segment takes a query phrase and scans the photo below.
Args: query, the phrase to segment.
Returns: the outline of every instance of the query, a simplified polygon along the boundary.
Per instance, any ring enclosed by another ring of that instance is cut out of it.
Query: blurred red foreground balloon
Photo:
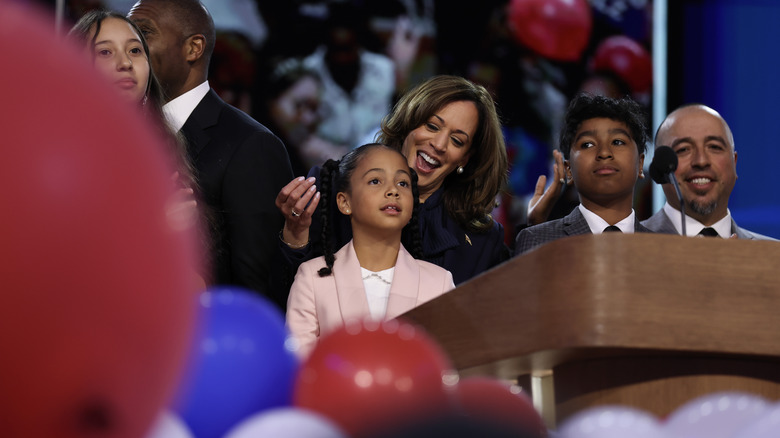
[[[193,248],[190,236],[169,231],[163,207],[172,189],[159,140],[149,133],[142,117],[126,106],[81,55],[52,34],[53,20],[36,10],[5,2],[0,4],[0,36],[3,130],[0,189],[0,344],[3,348],[0,370],[0,426],[3,437],[142,437],[176,385],[195,312],[189,273],[194,264],[188,255]]]
[[[460,381],[456,388],[457,399],[461,410],[465,415],[476,420],[481,420],[491,423],[500,425],[508,430],[512,430],[523,436],[534,437],[547,437],[547,430],[541,417],[534,407],[529,397],[522,393],[515,393],[511,391],[511,386],[495,379],[484,377],[468,377]]]
[[[592,27],[592,17],[590,7],[586,0],[511,0],[507,7],[508,25],[512,34],[518,42],[528,47],[546,58],[562,61],[575,61],[579,60],[588,42]]]
[[[607,38],[598,45],[593,58],[592,71],[604,70],[612,72],[622,79],[635,93],[648,92],[652,84],[652,63],[651,56],[647,50],[636,41],[624,35],[616,35]]]
[[[447,383],[457,380],[448,360],[437,345],[420,329],[409,324],[394,320],[382,323],[368,322],[351,324],[322,338],[300,369],[294,394],[294,405],[318,412],[329,418],[353,438],[371,436],[389,429],[427,420],[452,411]]]

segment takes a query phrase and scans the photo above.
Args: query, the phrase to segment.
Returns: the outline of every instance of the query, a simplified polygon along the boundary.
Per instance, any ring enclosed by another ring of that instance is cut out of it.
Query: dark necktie
[[[618,227],[614,225],[610,225],[603,230],[604,233],[609,232],[615,232],[622,233],[621,229]]]
[[[699,234],[700,236],[713,237],[719,237],[718,233],[712,228],[710,227],[706,227],[701,230]]]

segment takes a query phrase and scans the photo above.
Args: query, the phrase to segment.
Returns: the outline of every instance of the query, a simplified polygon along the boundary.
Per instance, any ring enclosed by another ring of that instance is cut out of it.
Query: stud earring
[[[346,209],[346,214],[351,214],[351,210],[350,209]]]
[[[464,167],[462,166],[458,166],[456,170],[456,173],[459,174],[463,174],[464,170]]]

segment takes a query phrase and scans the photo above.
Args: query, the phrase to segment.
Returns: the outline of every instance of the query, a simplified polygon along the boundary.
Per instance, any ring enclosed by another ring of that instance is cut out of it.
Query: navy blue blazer
[[[181,131],[188,143],[188,152],[195,167],[201,195],[214,217],[211,284],[238,285],[279,300],[271,277],[279,263],[278,234],[283,225],[283,217],[275,205],[275,199],[280,190],[293,178],[290,162],[284,145],[272,132],[246,114],[224,102],[213,90],[209,91],[188,118]]]
[[[575,235],[590,234],[591,230],[585,218],[580,211],[579,207],[575,207],[573,211],[565,217],[555,220],[550,221],[526,228],[518,233],[515,244],[515,256],[523,254],[545,243],[562,238]],[[635,219],[635,232],[653,232],[642,225],[641,225],[638,219]]]
[[[454,283],[457,285],[507,260],[511,255],[505,243],[503,226],[495,221],[488,231],[480,233],[465,230],[458,222],[449,216],[442,201],[442,188],[430,196],[418,209],[423,260],[433,263],[452,272]],[[293,250],[280,241],[280,247],[289,265],[289,269],[286,275],[294,277],[297,267],[303,262],[323,255],[322,239],[321,206],[319,204],[313,216],[309,234],[312,243],[301,250]],[[334,237],[333,248],[335,252],[352,239],[351,224],[349,218],[339,212],[335,202],[335,187],[329,201],[328,215]],[[412,249],[411,236],[404,232],[402,242],[406,248]],[[315,176],[319,188],[320,167],[314,167],[307,176]],[[288,280],[292,285],[292,277]]]

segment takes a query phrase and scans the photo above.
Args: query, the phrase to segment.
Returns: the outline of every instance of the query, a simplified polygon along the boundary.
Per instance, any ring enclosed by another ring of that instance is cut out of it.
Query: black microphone
[[[653,159],[650,165],[649,170],[651,178],[658,184],[663,184],[670,183],[670,174],[673,175],[678,165],[678,159],[676,154],[669,146],[661,146],[656,149],[655,150]]]
[[[681,216],[681,227],[682,235],[687,236],[686,227],[684,201],[680,190],[679,185],[674,173],[678,166],[678,157],[672,148],[668,146],[660,146],[654,150],[654,156],[649,168],[649,172],[651,177],[656,183],[661,184],[672,183],[675,189],[679,201]]]

